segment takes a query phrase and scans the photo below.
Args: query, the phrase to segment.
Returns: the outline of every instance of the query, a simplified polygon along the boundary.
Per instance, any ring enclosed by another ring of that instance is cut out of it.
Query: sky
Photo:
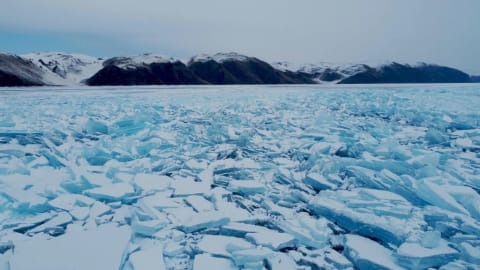
[[[184,59],[201,53],[236,52],[257,57],[267,61],[287,61],[300,64],[322,62],[345,63],[381,63],[387,61],[406,63],[426,62],[452,66],[474,74],[480,74],[480,0],[249,0],[80,0],[3,0],[0,12],[0,50],[19,54],[33,52],[55,51],[86,54],[103,57],[152,53]]]

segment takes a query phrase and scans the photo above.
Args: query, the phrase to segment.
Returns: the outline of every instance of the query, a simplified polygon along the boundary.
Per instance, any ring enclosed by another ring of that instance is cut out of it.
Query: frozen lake
[[[0,88],[0,270],[57,269],[248,269],[421,269],[442,266],[446,269],[474,269],[480,266],[480,84],[462,85],[322,86],[214,86],[63,88]]]

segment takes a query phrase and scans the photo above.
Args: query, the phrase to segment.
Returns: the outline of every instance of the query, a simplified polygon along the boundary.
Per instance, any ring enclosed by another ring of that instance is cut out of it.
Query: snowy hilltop
[[[103,59],[84,55],[76,54],[54,53],[34,53],[30,54],[21,55],[22,58],[29,60],[44,72],[43,78],[46,83],[56,85],[79,85],[87,78],[91,77],[102,68]]]

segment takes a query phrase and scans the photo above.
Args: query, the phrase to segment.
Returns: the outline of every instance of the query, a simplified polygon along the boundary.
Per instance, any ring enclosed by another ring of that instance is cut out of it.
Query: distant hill
[[[161,85],[166,84],[170,85],[181,84],[297,84],[314,83],[308,74],[298,74],[294,72],[285,72],[275,69],[271,65],[256,58],[244,56],[234,53],[227,54],[218,54],[211,56],[202,55],[192,58],[187,65],[176,59],[157,56],[147,55],[136,57],[117,57],[106,60],[103,64],[103,68],[90,78],[86,80],[86,84],[91,85]]]
[[[340,81],[339,84],[362,84],[391,83],[467,83],[472,81],[469,75],[459,70],[453,68],[435,65],[423,64],[415,66],[397,64],[396,62],[376,68],[368,68],[364,71],[353,75]]]
[[[206,83],[193,73],[185,64],[178,60],[157,56],[145,55],[136,57],[117,57],[106,60],[103,64],[103,68],[86,81],[86,85],[162,85],[166,84],[170,85],[187,84],[202,84]]]
[[[194,57],[189,61],[188,66],[193,73],[203,80],[211,84],[309,84],[314,83],[310,75],[297,72],[283,71],[276,69],[269,64],[254,57],[249,57],[234,53],[223,54],[223,52],[212,56],[204,55]]]
[[[78,85],[83,83],[88,78],[92,76],[102,68],[104,59],[85,55],[77,54],[71,54],[55,52],[49,53],[34,53],[21,55],[21,57],[30,61],[44,71],[43,81],[47,84],[54,85]]]
[[[98,58],[84,55],[61,53],[35,53],[18,56],[6,53],[0,53],[0,86],[25,86],[58,85],[72,86],[79,85],[160,85],[205,84],[338,84],[411,83],[457,83],[480,82],[480,76],[471,76],[459,70],[453,68],[431,64],[408,65],[392,62],[376,66],[364,64],[345,64],[341,65],[329,63],[312,64],[296,66],[286,62],[280,62],[268,63],[257,58],[234,53],[219,53],[211,55],[200,55],[193,57],[187,62],[172,58],[148,54],[126,57],[115,57],[108,59]]]

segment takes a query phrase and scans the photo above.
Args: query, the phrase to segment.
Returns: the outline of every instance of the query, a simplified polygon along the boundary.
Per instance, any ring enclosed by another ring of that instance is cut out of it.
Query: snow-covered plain
[[[479,269],[480,262],[480,88],[475,85],[432,85],[372,86],[365,85],[356,87],[286,86],[43,88],[9,88],[0,91],[0,269],[18,270],[39,269],[61,270],[70,269],[323,269],[424,269],[432,267],[443,269]]]

